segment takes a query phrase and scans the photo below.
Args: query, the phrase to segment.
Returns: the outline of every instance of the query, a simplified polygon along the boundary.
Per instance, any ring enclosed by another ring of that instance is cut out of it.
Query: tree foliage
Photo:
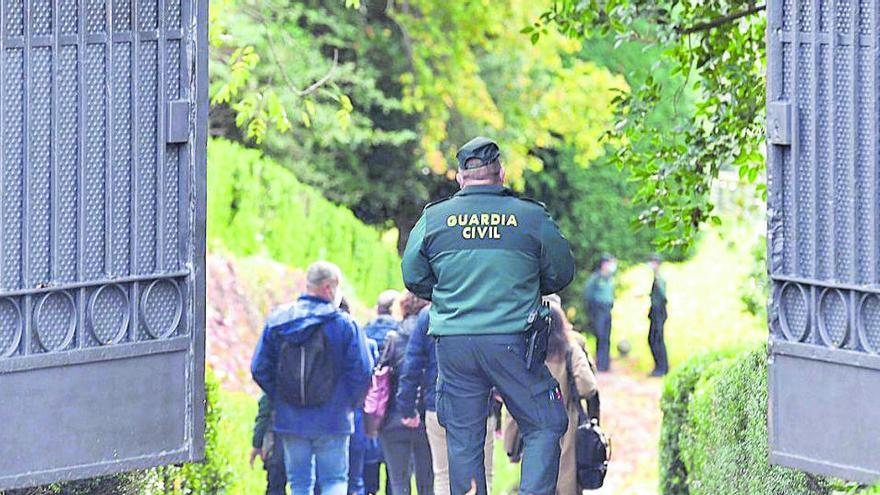
[[[408,0],[397,5],[392,16],[403,29],[407,49],[412,58],[412,73],[404,75],[404,105],[422,114],[420,145],[425,161],[435,173],[446,173],[458,146],[476,134],[491,135],[504,145],[503,157],[514,187],[522,188],[522,175],[525,170],[540,170],[542,165],[534,150],[566,145],[574,150],[578,162],[584,166],[605,152],[600,139],[612,120],[614,91],[626,90],[626,80],[579,56],[582,43],[547,30],[542,43],[536,43],[538,33],[521,27],[541,11],[541,4],[527,0],[508,0],[489,2],[440,2],[433,0]]]
[[[299,2],[293,5],[277,0],[236,0],[227,15],[230,32],[236,34],[235,39],[246,39],[261,58],[249,75],[250,92],[284,95],[283,107],[305,111],[305,117],[287,129],[267,128],[257,144],[271,156],[290,169],[303,181],[318,188],[328,199],[351,208],[359,218],[369,223],[396,228],[403,234],[414,224],[424,204],[431,198],[451,193],[452,186],[447,177],[433,174],[425,166],[418,152],[420,114],[404,107],[402,75],[410,71],[410,59],[405,54],[402,30],[389,16],[384,2],[352,3],[350,8],[335,0]],[[217,135],[254,144],[235,122],[244,118],[233,103],[214,106]],[[313,74],[304,80],[314,79],[333,69],[333,77],[303,101],[291,92],[285,74]],[[400,235],[400,245],[405,242],[406,236]],[[332,57],[338,60],[334,68]]]
[[[631,200],[637,186],[629,180],[628,170],[619,170],[605,161],[599,161],[586,168],[578,165],[570,148],[563,148],[559,150],[544,150],[538,153],[544,164],[543,172],[526,172],[526,194],[544,202],[558,224],[569,240],[582,272],[592,271],[603,252],[613,253],[625,264],[644,262],[654,251],[653,241],[657,233],[651,228],[633,229],[632,220],[638,216],[639,208]],[[678,260],[682,257],[682,253],[675,253]]]
[[[692,87],[696,101],[686,123],[672,134],[646,117],[658,106],[664,104],[664,83],[651,76],[615,100],[617,124],[607,136],[619,145],[613,159],[621,166],[629,166],[640,187],[635,199],[646,208],[640,220],[660,228],[662,245],[690,243],[701,224],[707,221],[721,223],[709,196],[712,181],[724,167],[738,167],[741,177],[755,182],[763,169],[764,73],[765,52],[764,43],[765,19],[761,14],[766,6],[753,0],[730,2],[726,0],[556,0],[548,10],[536,18],[532,26],[536,33],[544,33],[550,25],[576,40],[614,34],[620,41],[639,40],[649,45],[664,48],[661,59],[672,64],[674,74],[681,74],[685,81],[675,90],[683,92]]]
[[[541,10],[527,0],[507,0],[490,8],[483,2],[409,2],[314,0],[290,4],[282,0],[229,0],[216,30],[214,85],[213,134],[257,145],[293,171],[303,181],[320,189],[328,199],[346,205],[365,222],[398,228],[401,247],[425,203],[455,191],[453,157],[456,147],[477,134],[489,134],[502,144],[505,164],[514,187],[523,188],[523,170],[539,170],[542,164],[533,151],[543,147],[570,146],[582,166],[605,152],[600,139],[613,118],[612,91],[626,88],[624,79],[578,55],[581,43],[551,32],[545,37],[553,43],[533,44],[520,27]],[[333,76],[307,96],[300,96],[301,88],[331,72]],[[504,11],[515,22],[498,22],[497,13]]]
[[[563,154],[578,167],[618,165],[620,181],[631,175],[641,186],[616,189],[628,206],[619,219],[639,218],[654,229],[629,236],[640,241],[660,237],[668,244],[683,233],[693,237],[659,201],[702,202],[701,212],[712,210],[700,187],[683,181],[687,167],[674,169],[663,164],[688,141],[684,132],[692,121],[696,91],[671,55],[678,47],[673,38],[592,34],[575,39],[570,31],[552,29],[550,23],[574,26],[573,12],[541,15],[547,4],[521,0],[486,2],[441,2],[430,0],[340,2],[336,0],[312,0],[291,4],[283,0],[225,0],[213,31],[215,61],[212,76],[214,134],[258,146],[332,201],[348,206],[363,222],[397,228],[399,249],[426,202],[454,193],[454,153],[459,145],[477,134],[490,135],[502,144],[503,157],[513,188],[524,190],[527,177],[537,178],[550,151]],[[642,34],[658,29],[646,19],[633,19]],[[557,183],[562,195],[569,194],[567,181]],[[637,106],[645,124],[632,120]],[[611,148],[612,160],[602,158]],[[627,237],[617,229],[612,236]],[[616,117],[620,122],[609,134]],[[635,194],[637,207],[628,200]]]
[[[352,66],[339,60],[340,43],[336,24],[305,4],[271,0],[218,0],[211,5],[209,38],[211,46],[210,93],[212,105],[230,110],[232,119],[213,119],[224,125],[234,123],[247,139],[260,143],[273,131],[284,134],[295,125],[310,128],[315,120],[325,121],[332,119],[338,132],[345,132],[351,124],[352,103],[342,87],[345,83],[357,77]],[[309,29],[312,24],[320,25],[321,29]]]

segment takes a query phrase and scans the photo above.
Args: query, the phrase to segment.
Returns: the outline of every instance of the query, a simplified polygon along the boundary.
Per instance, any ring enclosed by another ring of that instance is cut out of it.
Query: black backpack
[[[598,411],[590,411],[596,416],[591,418],[584,411],[574,378],[573,371],[571,350],[566,357],[566,364],[570,393],[578,411],[578,426],[575,433],[575,453],[578,485],[584,490],[591,490],[600,488],[603,484],[611,456],[611,441],[599,426]],[[599,404],[598,392],[591,398],[597,409]]]
[[[309,330],[311,334],[302,343],[283,342],[279,353],[276,388],[281,399],[290,404],[300,407],[312,407],[322,405],[332,397],[336,382],[334,362],[328,337],[320,326],[316,326]]]

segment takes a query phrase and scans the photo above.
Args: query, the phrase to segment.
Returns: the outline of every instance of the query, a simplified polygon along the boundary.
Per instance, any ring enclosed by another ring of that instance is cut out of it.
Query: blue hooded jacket
[[[277,309],[268,318],[253,359],[251,369],[254,380],[273,401],[275,408],[274,431],[309,438],[315,438],[326,435],[351,435],[354,431],[353,410],[363,398],[369,386],[373,363],[366,340],[350,317],[323,299],[307,295],[303,295],[291,305]],[[300,407],[287,403],[277,396],[275,388],[277,367],[281,344],[286,341],[294,343],[303,342],[317,326],[325,332],[332,350],[337,380],[332,397],[322,405],[314,407]]]
[[[389,331],[397,331],[400,327],[400,322],[391,315],[379,315],[365,325],[364,330],[366,337],[373,340],[377,343],[380,353],[384,349],[386,337]]]
[[[423,397],[425,408],[430,411],[436,411],[436,385],[438,373],[435,350],[435,339],[428,335],[430,307],[425,307],[419,312],[416,325],[413,329],[407,346],[396,398],[396,407],[404,418],[415,417],[418,413],[417,400],[420,393]]]

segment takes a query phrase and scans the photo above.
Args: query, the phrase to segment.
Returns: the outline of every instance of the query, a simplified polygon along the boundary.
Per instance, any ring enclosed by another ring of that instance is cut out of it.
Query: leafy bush
[[[663,399],[664,421],[661,437],[661,487],[664,494],[719,495],[747,493],[751,495],[800,494],[831,494],[832,481],[787,468],[770,465],[767,438],[767,384],[766,345],[741,354],[733,358],[720,360],[704,356],[698,357],[668,379]]]
[[[323,198],[319,192],[301,183],[287,170],[259,152],[224,140],[214,139],[209,142],[208,151],[208,237],[211,242],[218,242],[235,254],[245,256],[263,253],[278,261],[292,266],[303,267],[321,258],[338,264],[361,300],[371,301],[384,289],[402,286],[400,275],[400,260],[393,243],[384,241],[378,231],[359,222],[350,210],[336,205]]]
[[[683,427],[687,419],[689,400],[697,384],[708,368],[723,363],[723,360],[730,357],[729,353],[714,352],[698,355],[672,371],[665,381],[660,406],[664,417],[661,427],[659,453],[661,493],[668,494],[683,495],[688,494],[687,479],[687,471],[681,458],[680,439]]]
[[[220,383],[208,369],[206,377],[206,453],[204,461],[177,466],[170,466],[62,483],[57,483],[38,487],[7,491],[5,495],[214,495],[225,494],[231,481],[232,473],[228,466],[227,446],[221,443],[217,432],[222,413],[218,406],[220,389]]]

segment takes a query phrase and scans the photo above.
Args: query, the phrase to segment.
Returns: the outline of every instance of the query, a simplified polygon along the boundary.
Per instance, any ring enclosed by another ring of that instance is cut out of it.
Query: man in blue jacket
[[[275,405],[274,432],[284,447],[286,469],[292,495],[312,495],[314,488],[316,467],[319,474],[318,484],[323,495],[345,495],[347,490],[349,438],[354,431],[353,411],[362,400],[368,388],[373,364],[365,339],[349,316],[338,310],[340,298],[339,283],[342,277],[338,266],[328,262],[316,262],[307,270],[307,292],[292,304],[275,310],[268,318],[252,363],[252,376]],[[283,344],[302,345],[313,336],[314,331],[324,331],[336,379],[332,393],[324,402],[316,406],[297,406],[287,401],[276,385],[279,381],[277,374],[279,358]]]

